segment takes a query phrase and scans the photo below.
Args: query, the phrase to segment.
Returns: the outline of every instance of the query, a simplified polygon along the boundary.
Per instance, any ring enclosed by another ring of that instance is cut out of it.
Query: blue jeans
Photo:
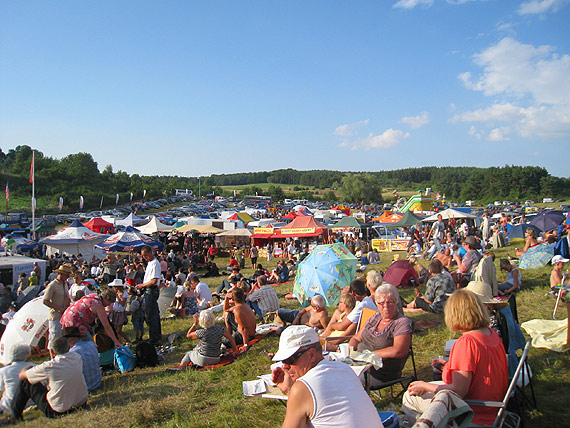
[[[261,310],[257,302],[249,301],[251,302],[247,302],[249,306],[253,309],[257,316],[258,316],[263,319],[263,315]]]
[[[162,341],[160,314],[157,301],[158,301],[159,293],[158,287],[150,287],[146,289],[144,296],[145,320],[148,326],[150,342],[157,343]]]
[[[294,320],[300,311],[299,310],[283,309],[278,309],[278,314],[282,321],[289,324],[293,323]]]

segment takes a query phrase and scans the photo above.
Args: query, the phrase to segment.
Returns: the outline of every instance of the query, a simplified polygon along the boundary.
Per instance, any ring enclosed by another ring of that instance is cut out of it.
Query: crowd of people
[[[170,309],[173,314],[194,320],[185,337],[199,341],[170,372],[180,371],[191,365],[201,367],[218,364],[224,352],[236,356],[246,351],[255,337],[257,324],[279,321],[282,325],[269,331],[280,336],[279,348],[273,359],[282,363],[273,372],[273,381],[289,397],[284,426],[300,426],[310,422],[314,426],[382,426],[378,414],[363,387],[365,378],[358,379],[345,364],[323,360],[323,351],[337,351],[344,342],[356,352],[370,351],[383,359],[383,368],[370,370],[370,386],[400,378],[410,352],[413,328],[406,312],[423,311],[443,315],[450,331],[462,333],[446,361],[433,361],[442,367],[442,380],[438,382],[411,382],[404,397],[402,408],[411,422],[417,419],[427,407],[432,396],[442,389],[453,391],[462,398],[500,401],[507,387],[508,371],[506,353],[489,299],[520,291],[523,278],[520,269],[510,260],[501,258],[499,266],[507,275],[506,281],[492,289],[486,275],[497,275],[478,271],[486,257],[495,258],[488,250],[492,245],[493,233],[488,223],[483,222],[481,232],[476,237],[465,223],[446,222],[440,217],[430,228],[411,227],[407,265],[411,272],[402,282],[391,284],[383,273],[369,268],[365,278],[358,278],[342,291],[337,308],[330,317],[323,296],[313,295],[308,306],[293,310],[281,308],[275,285],[287,282],[294,275],[298,264],[308,253],[307,247],[291,242],[282,246],[276,268],[269,272],[260,262],[258,246],[232,249],[227,267],[228,273],[214,294],[203,279],[212,276],[221,276],[216,262],[219,250],[213,242],[205,241],[199,251],[194,248],[155,252],[149,246],[127,258],[111,255],[100,261],[85,261],[80,254],[70,257],[50,257],[47,264],[48,276],[42,296],[43,302],[49,309],[49,329],[48,348],[51,359],[35,367],[25,362],[30,353],[29,346],[15,346],[10,350],[9,363],[0,370],[1,408],[10,421],[21,419],[26,404],[30,398],[47,417],[55,417],[82,408],[90,393],[102,384],[98,350],[94,338],[97,333],[107,336],[116,348],[143,340],[147,324],[149,343],[158,346],[163,342],[158,300],[161,287],[176,286],[177,290]],[[380,262],[379,253],[356,236],[335,236],[370,265]],[[41,274],[36,264],[30,278],[20,277],[15,295],[21,294],[27,287],[36,286]],[[567,258],[553,258],[552,284],[559,285]],[[491,423],[496,413],[475,406],[475,423]],[[397,288],[408,285],[416,287],[415,299],[405,303]],[[242,274],[248,257],[254,272],[249,278]],[[375,313],[358,329],[365,308]],[[130,320],[133,326],[134,337],[129,337],[122,329]],[[429,259],[428,270],[417,262],[416,256]],[[534,236],[529,235],[521,254],[533,245]],[[216,324],[216,315],[220,311],[224,324]],[[7,287],[2,287],[1,293],[15,297]],[[267,256],[275,254],[273,247]]]

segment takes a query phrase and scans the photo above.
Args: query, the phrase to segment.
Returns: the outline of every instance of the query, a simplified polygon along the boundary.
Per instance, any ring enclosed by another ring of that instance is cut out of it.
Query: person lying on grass
[[[200,342],[190,351],[185,354],[179,365],[168,371],[177,371],[185,369],[191,363],[196,366],[202,367],[219,363],[221,350],[222,337],[224,337],[229,341],[233,354],[237,355],[238,351],[233,337],[224,326],[215,324],[215,318],[211,310],[203,310],[199,314],[194,314],[194,322],[185,336],[190,339],[200,339]],[[202,328],[197,330],[196,327],[197,323]]]

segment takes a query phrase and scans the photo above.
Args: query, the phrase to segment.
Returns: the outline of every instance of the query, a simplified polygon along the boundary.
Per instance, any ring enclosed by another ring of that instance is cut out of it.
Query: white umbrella
[[[12,346],[22,343],[32,346],[36,346],[44,335],[48,332],[48,320],[49,308],[43,304],[43,297],[38,297],[25,304],[14,316],[14,317],[8,324],[5,331],[0,340],[0,363],[7,364],[6,359]]]

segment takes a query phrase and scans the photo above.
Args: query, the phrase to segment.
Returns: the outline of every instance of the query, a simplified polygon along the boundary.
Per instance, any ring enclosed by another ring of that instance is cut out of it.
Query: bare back
[[[247,340],[251,337],[255,335],[256,325],[256,320],[255,315],[253,311],[248,305],[242,304],[236,304],[233,309],[234,316],[237,323],[239,327],[241,327],[245,332],[245,336],[242,332],[242,336],[244,336],[244,340]]]

